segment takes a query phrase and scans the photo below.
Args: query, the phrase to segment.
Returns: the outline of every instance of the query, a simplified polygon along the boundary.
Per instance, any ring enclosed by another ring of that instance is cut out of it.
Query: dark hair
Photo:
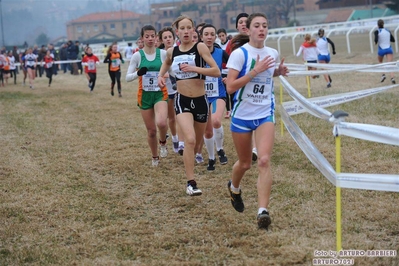
[[[144,32],[147,31],[154,31],[156,35],[156,28],[155,30],[154,26],[150,25],[144,25],[141,30],[141,35],[139,36],[143,37],[144,36]]]
[[[384,26],[384,21],[381,19],[379,19],[377,23],[377,24],[379,28],[383,28]]]
[[[227,35],[227,33],[225,29],[223,28],[221,28],[217,30],[217,35],[221,33],[223,33]]]
[[[199,24],[194,28],[199,32],[201,32],[202,28],[207,24],[204,22]],[[200,28],[201,26],[201,30],[198,30],[198,28]]]
[[[112,47],[115,45],[117,45],[117,43],[115,40],[108,48],[108,53],[107,51],[108,54],[112,52]]]
[[[265,14],[263,13],[254,13],[250,15],[249,15],[247,20],[246,22],[246,26],[248,30],[250,27],[250,25],[252,21],[255,17],[262,17],[266,19],[267,22],[267,18]]]
[[[163,33],[168,32],[168,31],[171,32],[174,39],[176,38],[175,33],[176,32],[174,32],[172,27],[166,27],[162,29],[158,32],[158,36],[159,40],[163,41],[162,40],[162,37]]]
[[[231,48],[233,52],[236,49],[249,42],[249,35],[245,34],[236,34],[231,40]]]
[[[323,36],[324,34],[324,29],[320,28],[318,31],[318,36]]]
[[[197,42],[201,42],[200,33],[196,30],[193,31],[197,34],[198,40],[197,38]]]
[[[216,30],[215,26],[214,26],[211,24],[204,24],[204,25],[199,33],[200,33],[202,37],[202,31],[206,28],[213,28],[215,31],[216,34]]]
[[[235,23],[235,24],[237,30],[238,24],[239,19],[243,17],[247,17],[247,19],[249,15],[246,13],[241,13],[237,15]]]
[[[216,30],[215,26],[214,26],[210,24],[204,24],[200,32],[199,33],[201,37],[203,34],[203,30],[206,28],[213,28],[215,31],[216,34]]]
[[[249,35],[245,34],[238,34],[231,39],[231,46],[233,52],[236,49],[249,42]],[[261,13],[252,13],[248,18],[246,24],[246,26],[249,30],[252,20],[256,17],[262,17],[266,19],[267,21],[267,18],[265,14]]]

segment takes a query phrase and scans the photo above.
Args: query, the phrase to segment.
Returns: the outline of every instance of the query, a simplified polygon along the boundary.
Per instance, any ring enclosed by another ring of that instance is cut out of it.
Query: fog
[[[148,1],[150,0],[0,0],[1,13],[0,28],[0,45],[13,46],[13,45],[22,46],[26,41],[28,45],[34,45],[39,35],[44,34],[48,37],[50,41],[62,37],[66,37],[66,23],[69,21],[90,13],[99,12],[119,11],[121,8],[139,13],[149,13],[149,3],[172,2],[172,0],[168,1],[156,0]]]

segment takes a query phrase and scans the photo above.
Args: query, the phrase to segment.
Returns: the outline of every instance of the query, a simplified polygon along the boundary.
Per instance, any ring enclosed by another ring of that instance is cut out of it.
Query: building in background
[[[69,40],[78,40],[81,42],[99,42],[126,38],[129,36],[138,36],[142,26],[140,18],[143,15],[129,11],[122,10],[120,11],[105,12],[89,14],[68,22],[66,26],[67,28],[67,36]]]
[[[374,4],[379,3],[383,0],[363,0],[364,4],[359,0],[238,0],[171,0],[170,2],[158,3],[149,2],[149,9],[146,14],[140,14],[124,10],[116,11],[89,14],[67,22],[67,33],[68,39],[91,43],[100,42],[107,42],[115,40],[134,40],[138,38],[143,25],[150,24],[158,30],[171,25],[179,15],[186,15],[192,18],[196,24],[205,22],[213,25],[217,28],[224,28],[235,33],[235,19],[238,14],[244,12],[250,14],[256,12],[265,13],[268,18],[270,29],[290,26],[294,20],[296,26],[318,24],[330,22],[353,20],[353,15],[356,11],[356,6],[364,10],[375,8]],[[385,12],[384,14],[392,15],[396,13]],[[377,14],[377,12],[368,12],[368,14]],[[365,5],[370,2],[370,6]]]

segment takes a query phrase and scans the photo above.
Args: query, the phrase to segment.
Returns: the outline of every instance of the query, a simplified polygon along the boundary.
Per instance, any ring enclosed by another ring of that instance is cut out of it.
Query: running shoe
[[[111,96],[114,96],[114,89],[111,89]]]
[[[173,144],[173,149],[175,153],[178,153],[179,151],[179,143],[177,140],[176,142],[172,142]]]
[[[166,144],[162,145],[160,145],[160,157],[164,158],[167,157],[168,153]]]
[[[201,190],[197,188],[197,185],[195,180],[190,180],[187,185],[186,191],[187,195],[194,196],[198,196],[202,194],[202,192]]]
[[[202,154],[196,154],[195,159],[197,164],[202,164],[204,161]]]
[[[381,77],[381,81],[380,79],[381,83],[384,82],[385,78],[386,80],[386,77],[384,73]]]
[[[252,161],[255,162],[256,162],[258,158],[257,151],[255,148],[252,150]]]
[[[331,83],[328,83],[327,86],[327,88],[331,88]]]
[[[120,99],[122,96],[122,94],[121,93],[118,94],[119,96]]]
[[[258,229],[261,229],[268,230],[268,228],[271,223],[271,219],[268,212],[264,210],[262,213],[258,214],[257,219]]]
[[[179,155],[181,155],[182,156],[184,151],[184,147],[185,146],[181,145],[178,147],[178,151]]]
[[[391,78],[391,80],[392,84],[396,84],[396,82],[394,78]]]
[[[215,160],[209,159],[208,165],[207,168],[208,171],[214,171],[215,169],[215,165],[214,167],[215,163]]]
[[[153,167],[157,167],[159,164],[159,157],[153,157],[152,160],[152,165]]]
[[[231,179],[228,183],[228,190],[229,192],[232,205],[236,211],[241,212],[245,211],[244,210],[244,205],[243,201],[241,197],[241,188],[239,194],[235,193],[231,190],[231,186],[232,182]]]
[[[227,164],[228,160],[228,158],[227,158],[223,149],[222,149],[217,152],[219,157],[220,164],[223,165]]]

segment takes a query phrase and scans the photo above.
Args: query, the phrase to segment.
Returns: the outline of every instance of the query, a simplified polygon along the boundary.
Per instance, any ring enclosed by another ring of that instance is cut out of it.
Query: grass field
[[[35,91],[23,86],[19,75],[18,85],[0,87],[0,265],[300,265],[311,265],[315,250],[335,251],[335,187],[326,180],[308,160],[288,134],[281,135],[279,115],[277,113],[276,138],[272,161],[273,183],[270,210],[272,224],[269,231],[258,231],[256,225],[256,186],[257,170],[255,165],[246,173],[242,185],[246,211],[240,214],[232,208],[226,187],[236,158],[229,129],[229,119],[224,120],[225,138],[225,150],[229,160],[227,165],[216,164],[216,171],[208,173],[205,165],[197,165],[195,170],[197,182],[204,194],[198,198],[185,195],[185,181],[182,157],[173,153],[169,142],[169,154],[156,169],[151,166],[151,154],[146,142],[146,131],[136,104],[136,82],[128,84],[123,81],[123,98],[111,97],[109,91],[110,80],[103,64],[99,71],[95,92],[90,94],[84,77],[61,73],[54,78],[52,87],[47,87],[47,79],[43,77],[35,80]],[[398,193],[342,189],[342,212],[343,250],[399,250],[399,197]],[[342,172],[399,174],[399,148],[343,137]],[[399,127],[398,88],[390,91],[332,108],[346,110],[350,115],[346,121]],[[312,80],[312,95],[317,96],[381,86],[378,73],[345,73],[333,75],[333,87],[327,90],[322,79]],[[303,113],[293,118],[333,166],[335,164],[334,142],[331,125]],[[348,55],[343,43],[336,41],[337,55],[333,57],[333,63],[376,63],[376,56],[361,51]],[[399,265],[399,257],[388,258],[353,257],[356,265]],[[305,77],[287,78],[297,90],[306,95]],[[301,63],[300,59],[291,55],[289,43],[283,51],[287,63]],[[128,68],[123,65],[123,77]]]

